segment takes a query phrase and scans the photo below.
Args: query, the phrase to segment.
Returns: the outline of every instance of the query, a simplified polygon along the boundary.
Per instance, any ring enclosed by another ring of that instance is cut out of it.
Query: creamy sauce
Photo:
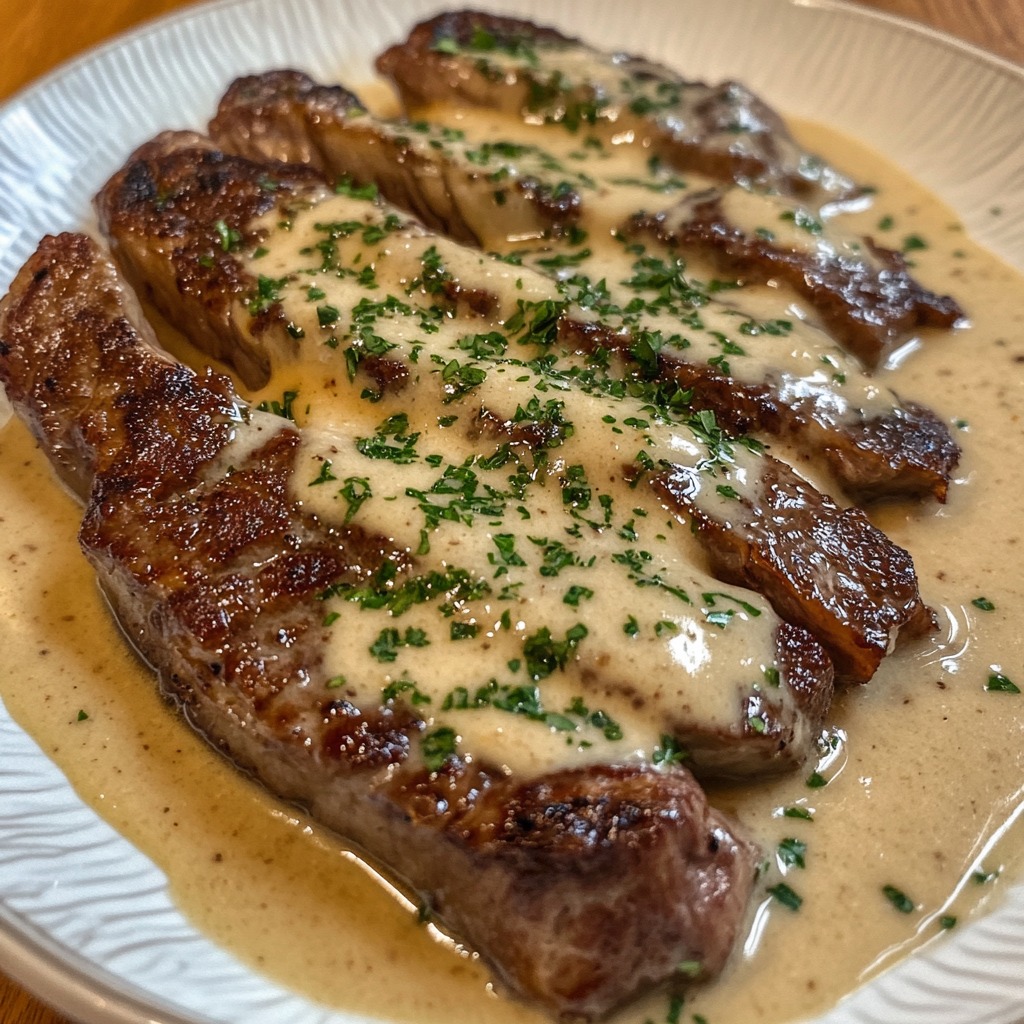
[[[750,935],[725,979],[688,997],[682,1021],[701,1013],[710,1024],[783,1024],[820,1011],[910,950],[939,938],[953,916],[960,928],[1024,873],[1024,828],[1014,823],[1024,798],[1024,695],[985,690],[988,678],[999,672],[1024,688],[1024,645],[1017,627],[1024,586],[1019,572],[1021,535],[1012,511],[1024,506],[1024,484],[1016,467],[1024,456],[1024,345],[1021,278],[972,245],[949,212],[874,155],[824,129],[812,130],[813,149],[880,187],[872,209],[850,215],[846,223],[896,247],[912,233],[929,243],[912,254],[923,284],[958,296],[971,317],[971,328],[931,338],[882,378],[886,385],[957,423],[965,454],[947,505],[895,503],[871,510],[876,522],[914,555],[925,599],[941,613],[937,637],[892,656],[868,686],[839,695],[828,718],[831,746],[819,765],[773,783],[713,789],[712,801],[741,818],[771,854],[784,841],[805,863],[775,866],[803,902],[796,912],[760,891],[752,912]],[[176,900],[199,929],[269,976],[323,1003],[404,1022],[524,1022],[537,1016],[495,996],[475,959],[444,941],[317,826],[260,792],[185,728],[157,696],[151,678],[120,640],[74,541],[78,512],[18,424],[0,433],[5,656],[19,670],[0,681],[5,707],[63,769],[81,796],[166,871]],[[623,1022],[665,1019],[664,997],[655,997],[623,1014]],[[308,456],[313,480],[329,446],[339,439],[322,437]],[[899,913],[882,891],[895,886],[914,906]],[[821,468],[801,460],[799,468],[834,492]],[[522,757],[519,739],[504,738],[508,759]],[[503,729],[508,722],[485,714],[480,730]],[[424,673],[442,684],[443,661]],[[540,750],[523,768],[556,754]]]
[[[396,692],[414,695],[429,730],[455,728],[461,749],[475,750],[514,770],[548,771],[575,762],[649,758],[668,732],[700,759],[691,735],[726,732],[743,725],[744,701],[763,686],[769,707],[789,702],[789,690],[770,686],[777,618],[762,598],[726,587],[705,572],[688,531],[666,513],[651,489],[626,483],[623,470],[641,452],[649,465],[665,460],[692,470],[697,504],[722,518],[736,517],[740,505],[717,489],[756,493],[756,460],[739,444],[724,462],[712,458],[711,446],[683,423],[659,421],[642,400],[583,390],[568,379],[529,365],[538,346],[502,340],[519,301],[559,301],[554,282],[400,225],[362,199],[340,196],[291,213],[285,229],[269,229],[249,263],[252,275],[272,279],[299,353],[281,364],[295,385],[291,411],[306,428],[305,449],[292,482],[293,495],[325,522],[363,524],[416,555],[416,574],[464,572],[475,594],[454,602],[426,601],[394,618],[388,608],[356,608],[344,596],[324,602],[332,637],[326,655],[327,677],[357,707]],[[549,424],[557,430],[539,455],[519,451],[519,461],[475,424],[481,405],[501,420]],[[439,312],[434,293],[416,285],[430,269],[469,289],[486,289],[502,299],[494,313]],[[502,719],[475,706],[482,691],[490,703],[519,701],[543,678],[540,728],[499,728],[500,750],[483,741]],[[369,381],[351,368],[368,350],[405,367],[411,382],[395,394],[361,398]],[[548,636],[572,654],[555,672],[545,663]],[[365,267],[373,269],[371,288],[360,279]]]

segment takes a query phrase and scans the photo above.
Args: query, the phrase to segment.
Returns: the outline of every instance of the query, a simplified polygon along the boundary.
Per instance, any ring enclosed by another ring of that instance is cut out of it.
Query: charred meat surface
[[[686,498],[693,485],[691,475],[672,468],[655,478],[654,485],[669,504],[681,504],[692,517],[696,531],[709,534],[707,548],[717,574],[724,580],[769,593],[783,617],[806,624],[831,654],[838,679],[867,679],[876,669],[893,637],[902,629],[909,636],[919,636],[933,629],[932,613],[920,603],[911,556],[898,548],[888,553],[883,562],[876,562],[877,544],[864,512],[853,508],[840,514],[828,497],[807,494],[808,486],[789,472],[777,473],[778,462],[764,472],[762,501],[752,505],[739,498],[735,516],[745,527],[723,531],[721,523],[703,515]],[[858,587],[835,589],[834,582],[850,564],[858,565]],[[802,586],[780,585],[795,569],[800,573]],[[890,596],[883,612],[873,596],[883,590]],[[782,520],[786,522],[785,533],[778,531]],[[802,608],[791,607],[792,602],[806,605]]]
[[[906,627],[911,636],[927,617],[908,556],[855,510],[843,510],[751,444],[732,442],[709,414],[662,409],[664,441],[649,436],[639,462],[684,475],[691,483],[674,491],[673,505],[695,521],[718,521],[722,531],[701,529],[695,534],[702,545],[735,544],[762,567],[742,577],[784,610],[782,616],[820,636],[847,681],[866,681]],[[666,399],[658,389],[641,391],[637,402],[630,383],[610,372],[559,363],[551,343],[564,329],[564,304],[550,282],[436,238],[425,239],[422,229],[381,206],[344,197],[344,215],[326,214],[327,206],[314,203],[309,215],[317,224],[389,224],[396,257],[376,235],[369,248],[358,241],[364,229],[347,228],[350,251],[333,244],[329,273],[315,263],[323,249],[309,246],[315,265],[289,267],[299,296],[312,273],[322,288],[345,282],[334,307],[356,309],[362,300],[358,269],[372,263],[379,283],[390,260],[412,259],[394,278],[406,312],[375,323],[373,336],[391,360],[415,372],[411,348],[403,358],[399,340],[402,325],[430,310],[451,320],[450,293],[478,295],[494,288],[494,320],[476,313],[451,351],[439,334],[418,338],[416,344],[461,381],[466,379],[461,361],[452,369],[451,356],[474,348],[473,385],[460,384],[445,397],[493,423],[515,423],[520,430],[540,389],[555,387],[579,398],[570,417],[577,433],[555,431],[559,455],[568,462],[587,418],[603,433],[609,414],[600,402],[635,402],[635,413]],[[165,301],[161,312],[188,332],[193,311],[175,300],[176,282],[191,269],[163,240],[171,230],[194,236],[184,251],[208,251],[217,244],[214,228],[223,208],[220,194],[274,181],[275,167],[192,147],[186,135],[178,148],[167,137],[142,150],[106,186],[98,198],[101,220],[130,276]],[[297,324],[303,307],[280,301],[255,316],[245,350],[264,347],[270,360],[293,345],[286,325]],[[362,358],[365,340],[359,323],[341,331],[334,319],[325,327],[311,321],[301,343],[319,350],[330,344],[349,365]],[[745,517],[736,520],[721,494],[737,487],[752,510],[762,508],[765,481],[786,479],[800,503],[783,502],[761,516],[755,530]],[[833,547],[826,564],[838,596],[822,586],[817,563],[796,540],[810,515],[850,547]],[[237,252],[215,253],[213,262],[231,261],[228,282],[243,274],[241,253],[246,245],[272,251],[272,239],[243,216],[225,222],[240,242]],[[244,328],[245,313],[235,309],[231,323],[223,315],[224,303],[209,302],[202,333],[227,338]],[[580,469],[591,483],[608,474],[609,464],[602,456],[579,455]],[[488,380],[506,382],[490,403],[480,399]],[[540,363],[527,350],[524,362],[510,359],[509,344],[519,351],[538,345]],[[715,475],[751,462],[729,485]],[[714,566],[731,564],[734,558],[708,552]],[[223,177],[194,172],[212,161]],[[497,346],[491,355],[478,348],[480,336]],[[139,178],[153,183],[144,194],[130,184]],[[249,294],[258,294],[256,271],[250,269]],[[642,471],[637,479],[654,480],[659,474]],[[628,422],[646,422],[619,410]],[[546,405],[547,426],[556,407]],[[770,586],[764,572],[776,574]]]
[[[463,103],[563,125],[572,132],[583,126],[616,134],[632,130],[651,153],[680,170],[697,172],[717,181],[736,181],[821,203],[845,200],[858,193],[853,183],[798,146],[779,115],[737,81],[712,85],[686,80],[670,69],[638,57],[599,51],[554,29],[521,20],[471,11],[447,12],[416,26],[405,41],[388,48],[377,60],[377,70],[395,85],[408,110],[417,111],[435,103]]]
[[[46,238],[0,306],[0,377],[19,413],[87,504],[79,540],[133,640],[158,670],[162,685],[210,740],[280,796],[302,803],[408,885],[487,960],[510,990],[559,1017],[600,1017],[639,991],[674,977],[681,962],[699,964],[702,977],[719,972],[739,932],[756,870],[758,851],[712,808],[689,772],[680,767],[586,765],[525,779],[451,753],[433,761],[416,706],[399,699],[360,708],[326,684],[322,592],[326,586],[364,582],[386,561],[409,573],[408,555],[390,550],[387,538],[323,525],[287,493],[301,432],[280,417],[253,413],[220,375],[199,376],[155,350],[114,270],[85,235]]]

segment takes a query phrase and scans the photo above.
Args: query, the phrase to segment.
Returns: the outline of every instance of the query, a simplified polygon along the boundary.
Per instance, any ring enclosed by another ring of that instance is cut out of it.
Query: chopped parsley
[[[885,885],[882,889],[882,893],[892,906],[899,912],[903,914],[910,914],[916,909],[913,901],[900,889],[892,885]]]
[[[803,898],[794,889],[784,882],[780,882],[766,890],[776,900],[784,906],[794,912],[800,909],[803,902]]]

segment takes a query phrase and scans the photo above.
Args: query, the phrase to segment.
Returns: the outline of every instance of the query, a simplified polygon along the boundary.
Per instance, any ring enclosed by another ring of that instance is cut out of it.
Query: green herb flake
[[[309,483],[309,486],[314,486],[321,485],[327,482],[336,480],[337,478],[332,472],[332,461],[325,458],[321,464],[319,475]]]
[[[784,838],[777,846],[777,858],[781,866],[785,868],[795,867],[802,869],[806,868],[805,858],[807,845],[804,841],[794,838]]]
[[[422,750],[425,762],[429,772],[439,772],[447,761],[455,756],[457,751],[457,733],[449,727],[441,727],[426,735],[422,742]]]
[[[402,678],[393,681],[382,688],[382,698],[385,703],[394,702],[401,694],[407,694],[410,703],[415,706],[429,704],[433,701],[429,695],[422,693],[415,682],[406,678]]]
[[[571,585],[563,597],[563,603],[573,607],[578,607],[581,600],[589,600],[595,595],[592,589],[579,585]]]
[[[399,647],[424,647],[429,645],[429,640],[423,630],[415,627],[408,627],[403,635],[394,627],[381,630],[377,638],[367,649],[379,662],[388,663],[397,661]]]
[[[785,211],[780,215],[780,219],[793,223],[795,227],[813,235],[821,235],[824,229],[822,223],[806,210],[802,209],[798,209],[790,211]]]
[[[359,509],[372,495],[370,484],[366,478],[351,476],[345,479],[343,486],[339,489],[338,494],[346,503],[346,509],[343,522],[347,524],[355,515]]]
[[[674,737],[668,734],[662,734],[660,741],[660,745],[653,750],[652,761],[655,765],[668,766],[682,763],[689,754],[678,742]]]
[[[986,871],[982,869],[972,873],[971,878],[974,883],[978,885],[983,885],[988,884],[996,880],[1000,874],[1000,870]]]
[[[691,960],[679,963],[676,967],[676,973],[684,977],[692,979],[698,977],[703,969],[701,961]]]
[[[556,670],[562,671],[579,644],[588,634],[587,627],[580,622],[566,631],[564,640],[555,639],[547,627],[542,627],[524,640],[523,650],[527,672],[535,682],[552,675]]]
[[[915,909],[915,904],[903,891],[896,887],[891,885],[884,885],[881,892],[897,911],[904,914],[911,914]]]
[[[971,601],[972,605],[982,611],[993,611],[996,607],[994,603],[985,597],[981,596],[976,598]]]
[[[800,806],[793,806],[782,809],[782,816],[787,818],[814,821],[814,813],[810,809]]]
[[[376,185],[372,182],[364,185],[357,185],[347,176],[340,179],[335,185],[335,193],[357,199],[372,200],[377,198],[379,191]],[[345,116],[352,116],[352,112],[348,111]]]
[[[456,620],[452,620],[450,624],[450,639],[454,641],[466,639],[471,639],[476,637],[480,628],[478,624],[470,622],[464,622]]]
[[[238,230],[229,227],[222,218],[213,225],[219,239],[221,248],[225,252],[229,252],[236,248],[241,240],[241,235]]]
[[[803,898],[788,885],[784,882],[779,883],[767,889],[767,891],[770,895],[784,906],[793,911],[799,910],[803,902]]]
[[[340,318],[340,312],[334,305],[325,304],[317,307],[317,312],[318,322],[321,328],[328,328],[334,326]]]
[[[260,402],[257,406],[257,410],[271,413],[288,419],[294,421],[293,408],[295,400],[298,396],[298,392],[293,390],[287,390],[283,392],[282,401],[272,400],[265,400]]]
[[[984,690],[991,692],[1000,692],[1014,694],[1020,694],[1021,690],[1016,684],[1005,675],[999,672],[992,672],[989,676]]]

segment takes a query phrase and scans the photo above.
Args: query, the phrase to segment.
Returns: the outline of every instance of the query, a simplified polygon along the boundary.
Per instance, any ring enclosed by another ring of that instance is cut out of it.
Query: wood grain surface
[[[4,39],[0,47],[0,102],[64,61],[121,32],[178,8],[202,5],[194,0],[69,0],[58,5],[52,0],[0,0],[0,18]],[[951,34],[1016,63],[1024,64],[1024,0],[861,0],[867,6],[915,20]],[[11,980],[0,973],[0,1024],[73,1024],[47,1007]]]

